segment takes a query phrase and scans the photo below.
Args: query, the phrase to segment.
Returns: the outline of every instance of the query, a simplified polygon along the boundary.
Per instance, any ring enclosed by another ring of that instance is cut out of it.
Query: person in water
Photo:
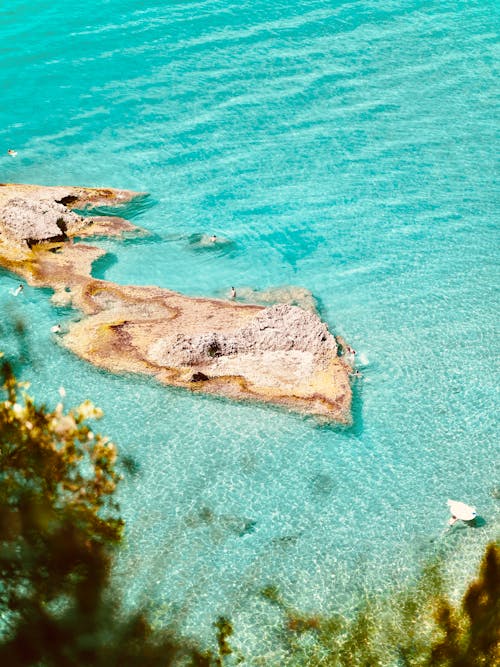
[[[233,285],[231,288],[231,298],[234,299],[236,298],[236,291]]]
[[[16,151],[12,149],[8,149],[7,154],[13,157],[17,156],[17,151]]]
[[[217,241],[217,237],[214,233],[213,235],[211,235],[209,239],[211,241],[209,242],[215,243]]]
[[[15,290],[11,290],[11,294],[16,297],[22,292],[24,288],[22,284],[20,284]]]

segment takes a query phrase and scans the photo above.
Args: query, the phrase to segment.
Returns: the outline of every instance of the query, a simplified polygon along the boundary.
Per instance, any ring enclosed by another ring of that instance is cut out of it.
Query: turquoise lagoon
[[[28,288],[16,300],[8,293],[18,280],[7,273],[0,274],[0,300],[3,324],[22,316],[34,351],[30,375],[36,395],[52,403],[61,384],[67,388],[69,405],[90,396],[106,413],[101,427],[138,466],[123,484],[119,496],[128,531],[117,569],[128,602],[148,601],[159,624],[174,615],[186,633],[208,641],[216,614],[233,618],[238,643],[247,655],[263,653],[278,621],[258,593],[264,584],[275,583],[299,609],[352,613],[364,591],[384,591],[413,576],[422,560],[438,551],[444,554],[456,595],[475,568],[484,545],[499,533],[498,480],[498,340],[496,334],[498,291],[498,91],[494,79],[498,58],[498,5],[493,2],[436,1],[332,2],[321,0],[266,2],[89,0],[85,3],[11,0],[0,8],[1,52],[0,163],[1,181],[123,187],[151,193],[149,206],[128,209],[134,220],[155,233],[147,243],[101,242],[110,254],[95,270],[114,282],[163,285],[193,295],[224,296],[231,285],[262,289],[282,285],[303,285],[316,296],[324,319],[357,349],[363,377],[355,387],[353,428],[339,430],[278,409],[190,395],[141,378],[112,376],[89,366],[57,345],[48,332],[54,323],[76,315],[52,306],[49,291]],[[448,497],[474,503],[485,522],[481,528],[445,531]],[[230,237],[232,246],[200,252],[189,241],[198,232]]]

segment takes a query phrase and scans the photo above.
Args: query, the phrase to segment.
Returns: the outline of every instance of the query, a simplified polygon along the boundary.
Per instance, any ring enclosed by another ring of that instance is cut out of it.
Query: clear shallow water
[[[498,480],[498,345],[496,335],[498,288],[497,146],[498,96],[494,78],[498,50],[496,2],[438,2],[330,3],[319,1],[286,3],[158,2],[88,2],[84,8],[61,2],[12,2],[0,11],[1,48],[0,167],[3,181],[117,186],[150,192],[153,202],[135,220],[157,234],[151,243],[102,243],[116,257],[101,269],[108,279],[124,283],[163,285],[190,294],[221,295],[232,285],[260,288],[293,283],[311,289],[332,329],[348,338],[366,362],[355,400],[355,426],[347,431],[316,426],[311,420],[269,408],[198,397],[135,378],[108,376],[74,358],[50,339],[49,326],[69,314],[52,308],[47,292],[27,288],[15,301],[7,291],[18,282],[6,273],[0,275],[2,313],[11,321],[14,307],[25,318],[35,352],[34,391],[52,401],[64,383],[70,404],[89,396],[107,412],[102,428],[139,462],[139,472],[123,484],[120,504],[129,529],[119,568],[129,600],[141,595],[159,604],[158,623],[175,607],[187,632],[206,639],[218,612],[231,615],[246,653],[260,651],[262,626],[272,630],[272,612],[256,595],[271,580],[300,608],[353,610],[362,587],[381,590],[410,575],[423,557],[443,548],[457,583],[474,568],[484,544],[498,533],[498,502],[490,494]],[[476,504],[486,526],[442,536],[448,496]],[[188,240],[195,233],[215,233],[233,240],[231,248],[197,251]],[[8,147],[20,151],[14,160],[5,154]]]

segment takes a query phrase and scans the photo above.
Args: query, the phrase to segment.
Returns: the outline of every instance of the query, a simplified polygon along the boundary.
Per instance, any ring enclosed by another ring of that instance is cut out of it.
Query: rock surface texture
[[[120,236],[125,233],[145,233],[121,218],[92,215],[92,208],[125,204],[142,195],[133,192],[107,189],[32,186],[8,184],[0,186],[0,265],[23,276],[31,285],[54,288],[53,302],[71,305],[81,313],[81,319],[70,323],[68,331],[58,339],[79,356],[112,372],[137,372],[153,375],[162,383],[236,399],[251,399],[278,405],[340,423],[350,423],[351,390],[349,380],[350,367],[339,357],[335,338],[315,313],[293,305],[281,304],[265,307],[224,300],[187,297],[172,291],[155,287],[123,286],[91,277],[92,263],[104,254],[103,250],[72,239],[95,235]],[[84,217],[71,209],[85,211]]]

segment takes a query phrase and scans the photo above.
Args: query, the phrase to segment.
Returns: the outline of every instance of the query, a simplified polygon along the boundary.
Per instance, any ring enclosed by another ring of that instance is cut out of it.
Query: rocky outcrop
[[[83,236],[96,235],[99,228],[104,233],[130,231],[137,229],[127,221],[120,218],[105,216],[83,216],[73,210],[119,203],[125,203],[140,194],[125,191],[71,187],[51,187],[9,184],[0,184],[0,233],[10,241],[25,242],[30,246],[43,242],[56,242],[65,240],[69,237],[79,235]],[[91,226],[95,226],[93,230],[88,231]]]
[[[263,352],[283,352],[290,351],[303,352],[314,356],[319,359],[337,355],[337,346],[334,338],[329,332],[327,327],[316,315],[295,306],[280,304],[260,311],[242,328],[229,333],[221,332],[208,332],[193,336],[179,333],[174,340],[162,337],[151,346],[148,356],[156,362],[166,365],[197,366],[209,363],[220,357],[230,357],[241,354],[251,354]]]
[[[32,200],[18,197],[8,200],[0,209],[0,216],[5,232],[11,239],[25,242],[32,244],[44,241],[61,240],[65,239],[68,229],[75,230],[84,225],[84,218],[68,210],[64,205],[51,200]]]
[[[81,319],[70,324],[67,333],[57,338],[61,343],[89,362],[113,372],[133,372],[150,374],[163,383],[240,400],[249,399],[271,403],[343,423],[350,422],[351,392],[347,364],[339,357],[335,339],[315,313],[292,305],[281,304],[268,307],[241,304],[231,300],[194,298],[156,287],[123,286],[93,278],[91,274],[92,263],[105,253],[101,249],[79,242],[65,242],[68,238],[108,234],[118,235],[134,227],[120,218],[80,215],[70,209],[88,210],[96,206],[120,204],[131,200],[138,194],[124,191],[0,185],[0,264],[22,276],[33,285],[52,287],[57,304],[70,304],[82,313]],[[33,237],[38,243],[30,248],[24,242]]]

